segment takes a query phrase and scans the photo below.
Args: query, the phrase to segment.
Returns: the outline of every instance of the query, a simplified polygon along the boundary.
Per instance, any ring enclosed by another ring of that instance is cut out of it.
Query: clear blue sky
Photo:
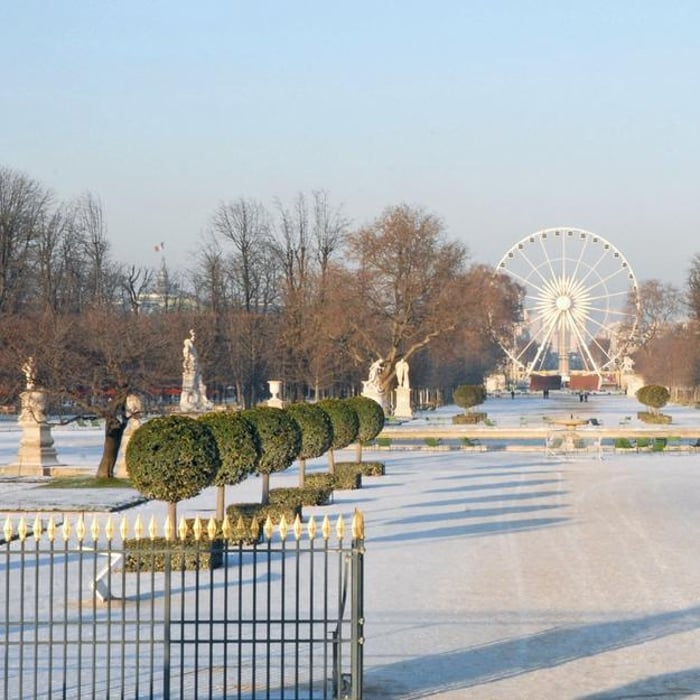
[[[683,286],[690,258],[700,249],[700,1],[470,1],[232,2],[24,0],[0,3],[0,164],[28,173],[66,199],[90,190],[102,199],[115,258],[123,261],[159,265],[153,245],[165,240],[168,265],[186,266],[214,209],[222,201],[251,196],[271,206],[275,197],[287,203],[299,192],[322,187],[357,225],[370,221],[386,206],[403,202],[424,207],[442,217],[450,235],[467,243],[474,261],[493,264],[519,239],[542,228],[565,225],[588,229],[610,240],[627,257],[640,280],[656,278]]]

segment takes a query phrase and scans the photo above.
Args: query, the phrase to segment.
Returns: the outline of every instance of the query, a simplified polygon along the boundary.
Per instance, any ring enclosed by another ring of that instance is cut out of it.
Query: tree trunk
[[[105,436],[103,446],[103,453],[96,474],[96,478],[101,478],[108,479],[114,477],[114,470],[121,444],[124,431],[126,427],[126,421],[118,414],[109,416],[105,420]]]
[[[356,464],[361,464],[362,462],[362,444],[360,440],[358,440],[355,445],[355,460]]]
[[[334,451],[331,447],[328,452],[329,472],[331,474],[335,474],[335,462]]]
[[[305,482],[305,478],[306,460],[303,458],[299,458],[299,488],[304,488]]]
[[[269,505],[270,475],[268,474],[262,474],[262,499],[261,501],[262,505]]]
[[[167,518],[169,519],[174,532],[177,532],[177,526],[178,528],[177,519],[177,502],[169,502],[167,506]]]
[[[216,516],[217,521],[223,521],[225,514],[225,485],[217,486],[217,493]]]

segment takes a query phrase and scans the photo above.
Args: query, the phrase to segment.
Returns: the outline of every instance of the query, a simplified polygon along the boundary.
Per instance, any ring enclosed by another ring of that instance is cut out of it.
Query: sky
[[[625,255],[639,281],[656,279],[683,287],[692,256],[699,252],[700,191],[700,3],[636,1],[353,1],[235,2],[25,0],[0,3],[0,165],[22,172],[54,191],[58,199],[70,199],[88,191],[101,198],[114,257],[121,262],[185,269],[192,265],[214,210],[223,202],[252,197],[273,209],[277,200],[288,205],[299,193],[322,189],[357,228],[373,220],[387,207],[403,203],[423,208],[443,219],[447,236],[465,243],[474,262],[494,265],[521,239],[546,227],[577,227],[603,236]]]

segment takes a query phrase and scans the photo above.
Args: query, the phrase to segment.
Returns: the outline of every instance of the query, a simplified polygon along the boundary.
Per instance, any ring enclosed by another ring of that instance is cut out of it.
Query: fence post
[[[364,521],[360,511],[356,511],[352,523],[352,531],[353,537],[352,544],[351,577],[351,675],[352,679],[351,700],[362,700],[363,690],[364,600],[363,586],[364,582]]]

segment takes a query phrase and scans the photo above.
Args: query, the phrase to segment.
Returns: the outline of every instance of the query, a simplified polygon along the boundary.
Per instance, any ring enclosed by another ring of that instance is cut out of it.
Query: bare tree
[[[208,257],[209,263],[216,262],[214,267],[209,266],[209,272],[219,273],[218,261],[225,260],[226,270],[226,297],[229,307],[224,318],[217,321],[221,336],[227,343],[240,401],[247,406],[254,404],[264,387],[267,360],[271,353],[268,330],[272,315],[278,313],[279,305],[278,275],[270,231],[269,215],[261,203],[252,200],[240,199],[219,206],[212,217],[210,231],[215,240],[220,244],[223,258]],[[223,282],[219,276],[215,279],[210,276],[208,289],[220,289]]]
[[[31,273],[34,260],[33,253],[42,226],[46,220],[52,194],[38,183],[23,174],[8,168],[0,167],[0,312],[17,309],[25,300],[25,294],[31,299]]]
[[[153,279],[153,273],[152,269],[142,266],[129,265],[124,269],[121,278],[121,287],[127,299],[130,308],[133,313],[138,315],[140,313],[144,295],[150,291]]]
[[[102,205],[98,197],[90,193],[86,193],[78,200],[76,220],[81,237],[86,260],[88,264],[88,272],[91,298],[95,304],[101,305],[106,303],[110,297],[111,290],[108,281],[109,252],[110,246],[107,236],[107,231],[103,215]]]
[[[684,313],[683,295],[681,291],[673,285],[653,279],[642,282],[639,286],[640,316],[636,332],[636,341],[637,347],[642,349],[646,347],[658,336],[680,321]]]
[[[687,303],[691,318],[696,321],[700,321],[700,254],[696,253],[692,258],[687,278]]]
[[[353,309],[353,342],[356,354],[366,361],[373,357],[382,357],[387,367],[382,374],[382,382],[387,386],[393,377],[393,367],[400,354],[407,359],[441,335],[455,330],[462,317],[459,303],[465,280],[467,251],[461,244],[445,240],[442,222],[432,214],[406,205],[400,205],[388,209],[372,224],[348,236],[349,258],[357,267],[349,279],[351,299],[348,307]]]

